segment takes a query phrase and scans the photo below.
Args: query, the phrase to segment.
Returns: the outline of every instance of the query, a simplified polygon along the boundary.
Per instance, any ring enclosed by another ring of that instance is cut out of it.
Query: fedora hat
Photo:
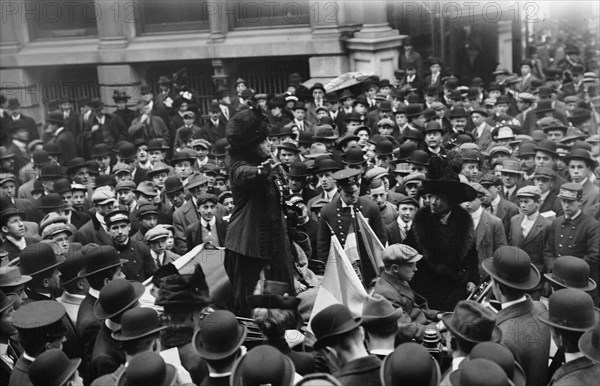
[[[128,364],[126,369],[116,382],[120,386],[124,385],[129,386],[146,386],[150,385],[159,386],[172,386],[176,383],[177,377],[177,371],[173,365],[165,363],[164,359],[158,353],[146,351],[135,355]],[[121,378],[125,379],[124,383]]]
[[[238,359],[234,365],[230,380],[230,385],[236,386],[255,385],[269,385],[290,386],[294,385],[295,371],[295,366],[291,359],[272,346],[264,344],[253,348],[245,355]]]
[[[100,319],[108,319],[115,316],[128,309],[138,302],[139,298],[144,294],[145,290],[144,285],[136,281],[129,281],[125,279],[114,279],[104,286],[101,290],[98,298],[94,306],[94,314]]]
[[[510,159],[507,159],[502,162],[502,167],[501,172],[504,173],[517,174],[521,175],[525,173],[521,170],[521,167],[519,161]]]
[[[403,312],[402,308],[394,309],[390,301],[379,294],[374,294],[373,296],[369,296],[363,306],[362,321],[362,325],[366,327],[375,327],[395,322],[402,316]]]
[[[557,147],[556,143],[550,140],[544,139],[543,141],[542,139],[534,149],[534,151],[538,151],[546,153],[550,155],[555,158],[558,158]]]
[[[64,256],[56,254],[53,248],[48,243],[39,243],[26,246],[20,253],[20,268],[23,275],[33,276],[55,268],[64,263],[66,259]]]
[[[190,190],[197,187],[204,185],[208,183],[208,179],[204,176],[205,175],[201,173],[199,174],[194,174],[188,178],[188,184],[186,185],[186,189]]]
[[[138,184],[138,185],[134,191],[134,193],[138,194],[142,194],[148,196],[154,197],[158,195],[157,188],[155,184],[151,181],[143,181]]]
[[[365,163],[368,161],[364,157],[365,152],[361,149],[356,147],[352,147],[345,152],[341,157],[342,162],[346,165],[360,165]]]
[[[462,107],[458,106],[452,109],[449,114],[449,119],[458,118],[469,117],[469,113]]]
[[[4,312],[7,309],[11,306],[18,300],[18,296],[17,294],[11,293],[5,294],[4,292],[0,291],[0,313]]]
[[[344,120],[346,122],[350,122],[352,121],[361,122],[362,124],[363,120],[361,114],[355,111],[353,111],[349,114],[348,114]]]
[[[539,284],[541,276],[537,268],[531,262],[530,258],[525,251],[513,246],[500,246],[494,253],[493,257],[485,259],[482,263],[483,269],[495,280],[509,287],[521,290],[531,290]]]
[[[594,327],[583,334],[580,339],[578,345],[580,352],[584,354],[587,358],[593,361],[596,365],[600,364],[600,321],[594,325]]]
[[[163,172],[168,174],[171,169],[170,168],[167,164],[161,162],[157,162],[153,164],[153,168],[147,172],[147,176],[150,178],[157,174],[163,173]]]
[[[18,267],[14,266],[5,266],[0,268],[0,288],[15,287],[26,283],[30,281],[32,277],[28,275],[22,275]]]
[[[316,168],[315,172],[317,173],[321,173],[329,171],[335,172],[341,169],[341,167],[338,163],[338,162],[328,157],[317,160],[316,164]]]
[[[595,281],[590,278],[590,268],[588,263],[581,258],[573,256],[560,256],[553,263],[552,273],[545,273],[544,275],[546,279],[564,288],[573,288],[585,291],[591,291],[595,289],[596,285]]]
[[[405,114],[407,118],[416,117],[422,114],[424,110],[422,104],[418,103],[410,103],[405,109]]]
[[[300,149],[298,148],[296,144],[290,141],[286,141],[282,143],[281,142],[278,146],[277,144],[277,149],[281,149],[288,150],[294,153],[300,153]]]
[[[380,380],[383,385],[409,385],[436,386],[440,383],[441,375],[439,365],[429,352],[423,345],[412,342],[408,342],[400,345],[389,355],[384,359],[380,369]]]
[[[461,367],[450,373],[449,378],[450,384],[453,386],[477,386],[484,385],[507,386],[512,386],[512,381],[509,380],[508,376],[502,368],[497,364],[487,359],[480,358],[468,361]]]
[[[284,282],[266,280],[264,283],[264,287],[262,293],[248,296],[247,301],[250,308],[286,309],[296,309],[301,300],[295,296],[289,296],[289,285]]]
[[[565,137],[560,140],[560,143],[566,143],[571,141],[580,140],[584,140],[587,136],[587,135],[583,133],[578,129],[574,127],[568,127],[566,134],[565,132]]]
[[[344,145],[345,147],[348,142],[353,141],[359,141],[360,137],[357,136],[352,134],[347,133],[347,134],[341,137],[336,140],[336,147],[338,150],[342,150],[342,148]]]
[[[318,350],[328,342],[329,338],[337,336],[359,327],[362,321],[360,317],[354,318],[346,306],[339,304],[334,304],[322,310],[314,316],[310,324],[312,330],[316,339],[314,346],[315,350]]]
[[[458,366],[460,367],[465,365],[469,360],[482,359],[487,359],[499,365],[503,369],[510,380],[512,381],[515,386],[525,386],[526,382],[526,376],[523,369],[516,360],[513,354],[508,347],[501,343],[493,342],[481,342],[474,346],[467,358]]]
[[[156,138],[149,140],[147,144],[147,150],[149,151],[153,151],[157,150],[162,151],[168,150],[169,149],[165,147],[165,145],[160,138]]]
[[[113,246],[103,245],[99,245],[85,250],[83,260],[84,258],[84,267],[78,272],[78,277],[86,277],[110,268],[122,265],[130,261],[125,259],[120,259],[116,250]]]
[[[247,334],[247,329],[244,325],[240,324],[234,314],[228,311],[222,310],[217,310],[207,315],[201,320],[192,340],[195,348],[198,353],[202,358],[210,360],[217,360],[225,358],[231,355],[237,351],[244,341]]]
[[[536,114],[542,114],[555,111],[553,107],[552,106],[552,100],[542,100],[538,101],[537,106],[534,110]]]
[[[596,166],[596,161],[592,157],[589,151],[579,148],[577,148],[570,151],[565,158],[565,162],[568,164],[572,160],[580,160],[584,162],[590,169],[594,169]]]
[[[471,300],[465,300],[459,302],[452,313],[445,313],[442,317],[442,321],[449,331],[454,335],[469,342],[478,343],[488,341],[498,342],[501,338],[501,331],[496,325],[496,317],[493,312],[479,303]]]
[[[315,134],[312,138],[316,141],[319,141],[321,139],[330,140],[334,140],[340,137],[334,133],[333,126],[329,125],[318,125],[315,129]]]
[[[159,332],[167,328],[169,326],[161,326],[158,313],[154,309],[150,308],[138,307],[124,312],[121,319],[121,328],[110,335],[117,341],[129,341],[139,339]]]
[[[50,349],[39,355],[31,365],[29,372],[29,378],[34,386],[64,386],[72,377],[81,363],[81,358],[69,359],[65,353],[59,349]]]
[[[109,146],[103,143],[101,143],[93,146],[91,150],[90,149],[90,154],[92,158],[102,157],[107,155],[111,155],[112,151]]]
[[[552,327],[562,330],[584,332],[594,327],[594,325],[600,321],[600,310],[594,308],[594,303],[592,297],[587,293],[577,289],[569,288],[565,288],[554,292],[549,298],[547,310],[537,314],[537,318],[542,322]]]

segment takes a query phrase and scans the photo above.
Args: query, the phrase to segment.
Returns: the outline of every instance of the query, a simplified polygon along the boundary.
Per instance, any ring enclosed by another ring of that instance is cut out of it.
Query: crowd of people
[[[38,131],[38,123],[21,113],[18,98],[1,96],[0,201],[0,384],[5,385],[181,385],[593,385],[600,377],[600,276],[600,201],[598,69],[579,57],[580,48],[571,45],[543,61],[536,55],[521,62],[517,75],[499,65],[494,72],[457,80],[438,58],[423,59],[408,40],[393,80],[373,76],[347,89],[331,90],[331,84],[303,84],[299,74],[290,74],[286,89],[273,96],[254,89],[243,78],[235,81],[235,93],[219,90],[205,112],[195,90],[164,75],[155,88],[143,84],[135,111],[128,108],[129,94],[114,90],[115,111],[109,112],[100,99],[78,101],[79,112],[68,98],[56,101]],[[332,281],[338,243],[367,295],[357,311],[345,297],[324,305],[320,290],[345,284]],[[226,284],[212,289],[196,253],[199,245],[216,253]],[[180,272],[182,260],[196,268]]]

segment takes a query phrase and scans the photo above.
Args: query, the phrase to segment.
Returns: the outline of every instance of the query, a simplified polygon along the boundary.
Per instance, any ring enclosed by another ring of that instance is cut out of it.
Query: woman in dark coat
[[[458,301],[467,299],[468,291],[478,283],[478,264],[473,225],[470,214],[458,204],[475,199],[476,191],[467,184],[460,182],[457,175],[447,168],[442,178],[436,178],[428,173],[428,177],[423,184],[424,192],[430,194],[430,204],[418,210],[413,221],[413,225],[404,242],[418,250],[424,256],[418,265],[418,269],[411,284],[412,288],[426,299],[430,308],[445,311],[452,311]]]
[[[283,199],[288,194],[283,169],[274,163],[269,149],[267,121],[259,106],[250,101],[252,107],[236,114],[227,124],[226,134],[230,145],[228,151],[229,157],[231,190],[236,205],[230,217],[225,244],[226,249],[224,265],[233,289],[235,311],[237,315],[250,316],[250,311],[247,305],[247,296],[252,295],[260,274],[264,270],[265,279],[286,282],[293,289],[292,253],[283,208]]]

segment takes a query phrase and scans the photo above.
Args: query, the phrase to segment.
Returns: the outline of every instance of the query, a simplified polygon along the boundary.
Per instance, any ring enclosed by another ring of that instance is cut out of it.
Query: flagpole
[[[355,210],[355,209],[354,205],[350,205],[351,213],[351,217],[355,235],[357,246],[357,251],[359,258],[358,263],[358,267],[361,273],[360,278],[364,279],[365,275],[364,268],[363,269],[361,250],[359,240],[362,236],[358,234],[360,230],[356,221]],[[364,281],[365,280],[361,280],[362,282],[366,289],[368,285],[369,284],[364,282]]]

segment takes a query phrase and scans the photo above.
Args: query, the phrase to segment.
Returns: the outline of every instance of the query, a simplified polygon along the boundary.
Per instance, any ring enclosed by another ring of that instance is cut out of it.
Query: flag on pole
[[[374,232],[361,212],[357,211],[357,221],[363,243],[364,243],[365,249],[370,260],[374,270],[378,276],[384,267],[381,257],[384,247],[380,240]]]
[[[348,308],[355,317],[362,315],[363,304],[367,297],[367,293],[353,268],[340,243],[336,236],[332,234],[329,253],[324,275],[320,286],[317,293],[310,320],[319,312],[330,305],[337,304],[342,304]]]

